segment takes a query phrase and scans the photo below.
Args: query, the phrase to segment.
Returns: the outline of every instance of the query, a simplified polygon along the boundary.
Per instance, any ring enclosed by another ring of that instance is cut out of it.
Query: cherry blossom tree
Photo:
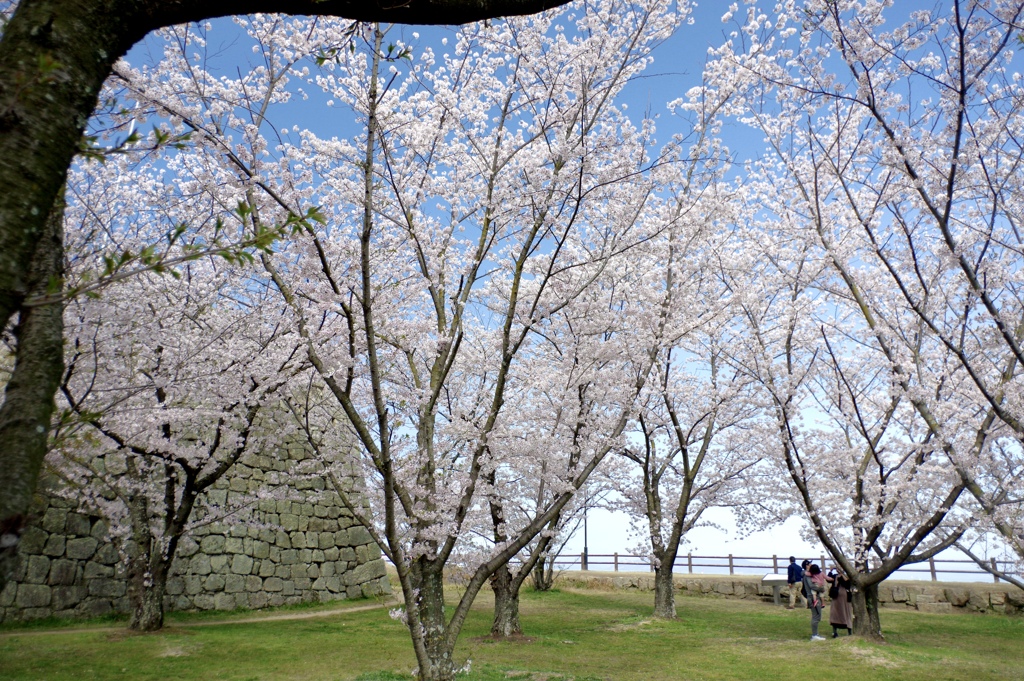
[[[451,654],[469,607],[490,576],[549,525],[620,438],[652,363],[657,335],[664,332],[665,295],[636,285],[646,274],[625,256],[663,226],[642,220],[649,198],[650,126],[636,128],[614,105],[615,95],[646,65],[650,48],[673,30],[687,8],[614,1],[558,14],[466,29],[443,57],[386,34],[386,28],[260,17],[241,22],[265,63],[242,78],[214,78],[190,50],[202,47],[202,35],[169,30],[165,58],[155,70],[118,68],[133,97],[165,112],[169,134],[193,133],[182,159],[234,222],[257,233],[269,225],[292,225],[295,235],[259,258],[289,311],[287,316],[320,383],[310,388],[334,401],[320,410],[312,441],[344,460],[322,457],[326,465],[357,466],[364,472],[369,512],[340,486],[337,491],[397,567],[412,639],[423,679],[450,679],[456,670]],[[454,554],[465,555],[467,520],[499,485],[513,457],[550,457],[549,498],[470,569],[465,592],[450,617],[444,612],[444,575]],[[515,446],[505,402],[552,382],[565,414],[586,413],[587,438],[549,453]],[[319,87],[362,126],[354,139],[324,139],[306,130],[294,141],[289,126],[269,121],[300,88]],[[558,336],[569,318],[593,327],[567,341]],[[608,374],[631,377],[596,380],[598,365]],[[580,410],[581,385],[592,395]],[[537,372],[554,361],[560,371]],[[359,445],[353,459],[345,442]]]
[[[856,276],[861,266],[872,269],[879,283],[899,296],[888,304],[909,310],[920,319],[924,367],[945,383],[945,395],[962,410],[958,416],[934,411],[939,407],[918,398],[913,402],[987,523],[1021,557],[1024,526],[1018,493],[1024,466],[1020,445],[998,445],[999,436],[1020,440],[1019,407],[1021,304],[1019,293],[1019,200],[1013,179],[1021,157],[1019,138],[1020,87],[1011,56],[1024,6],[1021,2],[941,3],[931,10],[901,15],[883,3],[813,2],[771,18],[751,7],[742,36],[721,51],[717,75],[750,84],[745,120],[768,135],[779,163],[773,170],[814,188],[813,199],[830,221],[842,224],[844,233],[826,246],[842,253],[850,294],[872,296],[866,279]],[[985,429],[987,446],[953,446],[958,421],[973,432]],[[800,151],[796,155],[783,140],[788,125],[798,129]],[[864,318],[882,334],[887,314],[877,309]]]
[[[15,366],[0,409],[0,585],[6,582],[26,518],[26,513],[45,452],[47,434],[61,371],[61,301],[52,299],[45,307],[32,302],[50,293],[61,276],[60,194],[74,156],[82,149],[85,126],[114,63],[150,31],[180,23],[249,12],[282,12],[420,24],[461,23],[508,15],[530,14],[560,4],[559,0],[514,0],[464,3],[451,0],[419,0],[386,7],[344,0],[216,2],[157,3],[146,0],[128,0],[112,3],[57,0],[17,0],[0,8],[0,180],[6,189],[0,197],[0,318],[5,329],[15,317]]]
[[[267,316],[275,302],[256,290],[231,286],[241,276],[237,269],[207,260],[185,265],[179,281],[143,275],[110,290],[101,299],[79,298],[67,309],[68,365],[61,385],[63,418],[55,433],[57,445],[52,466],[67,483],[65,490],[108,521],[112,538],[125,558],[132,608],[130,628],[149,631],[162,627],[165,587],[178,547],[197,521],[205,524],[236,514],[242,522],[251,497],[233,494],[226,504],[212,504],[207,493],[247,453],[274,448],[286,431],[265,426],[267,406],[276,404],[276,393],[295,364],[294,345],[287,349],[287,332]],[[268,494],[276,481],[266,480]]]

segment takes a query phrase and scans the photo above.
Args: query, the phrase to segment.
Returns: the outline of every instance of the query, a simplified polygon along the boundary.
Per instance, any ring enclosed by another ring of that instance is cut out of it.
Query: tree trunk
[[[851,594],[854,620],[853,625],[854,634],[870,639],[879,641],[884,640],[880,626],[878,588],[877,583],[866,586],[855,585],[855,591]]]
[[[438,566],[413,568],[419,578],[414,580],[417,592],[413,602],[420,626],[416,627],[413,616],[408,618],[408,623],[419,665],[417,676],[418,681],[453,681],[455,677],[455,667],[452,657],[453,645],[449,640],[447,623],[444,609],[443,570]]]
[[[162,628],[164,617],[164,608],[163,603],[166,592],[166,580],[167,570],[165,565],[147,566],[140,565],[140,569],[130,574],[129,585],[129,594],[133,609],[128,627],[133,630],[147,632],[156,631]],[[140,563],[144,562],[143,558]]]
[[[491,587],[494,594],[494,616],[491,631],[493,637],[506,637],[522,634],[519,616],[519,588],[522,581],[514,579],[507,563],[494,573],[491,578]]]
[[[63,370],[63,304],[56,302],[46,305],[20,308],[18,324],[14,330],[17,352],[13,373],[5,389],[3,403],[0,407],[0,591],[14,570],[17,548],[45,454],[54,405],[53,396],[59,385]],[[29,280],[31,296],[44,296],[52,289],[61,290],[63,269],[63,198],[55,203],[34,254]]]
[[[654,616],[659,618],[674,619],[676,615],[672,562],[666,564],[664,560],[655,569],[655,595]]]
[[[544,557],[538,561],[531,573],[534,590],[539,591],[548,591],[553,587],[554,571],[554,558]]]

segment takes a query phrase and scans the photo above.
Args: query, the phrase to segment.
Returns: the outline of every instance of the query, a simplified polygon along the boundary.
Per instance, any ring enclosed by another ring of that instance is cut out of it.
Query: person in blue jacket
[[[803,593],[803,588],[802,583],[804,575],[804,567],[797,564],[795,557],[789,556],[790,563],[788,567],[787,578],[789,597],[789,604],[786,609],[794,609],[798,600],[803,599],[806,603],[806,597]],[[808,561],[804,561],[805,565]]]

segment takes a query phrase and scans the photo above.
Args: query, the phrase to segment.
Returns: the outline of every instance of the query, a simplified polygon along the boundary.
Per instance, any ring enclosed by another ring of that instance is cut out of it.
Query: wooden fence
[[[674,572],[700,573],[707,568],[717,571],[727,571],[729,575],[772,572],[784,573],[788,565],[788,557],[738,556],[731,554],[724,556],[702,556],[689,554],[676,556]],[[563,555],[556,560],[557,569],[569,569],[617,571],[654,571],[653,564],[646,557],[628,554],[582,554],[576,555]],[[933,558],[925,562],[912,564],[899,568],[898,574],[916,573],[929,574],[931,581],[938,581],[939,575],[990,575],[970,559],[939,559]],[[822,554],[818,556],[798,556],[798,560],[809,559],[821,565],[826,571],[834,566],[834,561]],[[993,568],[1006,574],[1015,575],[1012,561],[990,560]],[[1000,579],[992,574],[995,583],[999,583]]]

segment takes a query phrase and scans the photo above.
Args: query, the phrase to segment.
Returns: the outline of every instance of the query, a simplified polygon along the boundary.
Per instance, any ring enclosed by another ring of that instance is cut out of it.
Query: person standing
[[[826,639],[818,634],[818,630],[822,615],[823,605],[823,596],[825,589],[825,580],[820,567],[815,564],[811,564],[804,574],[803,583],[808,606],[811,611],[811,641],[822,641]]]
[[[844,628],[848,631],[848,635],[852,635],[852,609],[849,599],[850,582],[841,569],[830,573],[826,578],[832,585],[828,592],[831,600],[829,621],[833,629],[832,638],[837,638],[839,629]]]
[[[806,599],[803,594],[803,586],[804,568],[796,563],[796,557],[790,556],[790,562],[787,572],[787,579],[789,595],[789,604],[786,609],[794,609],[797,602],[802,599],[806,602]]]

